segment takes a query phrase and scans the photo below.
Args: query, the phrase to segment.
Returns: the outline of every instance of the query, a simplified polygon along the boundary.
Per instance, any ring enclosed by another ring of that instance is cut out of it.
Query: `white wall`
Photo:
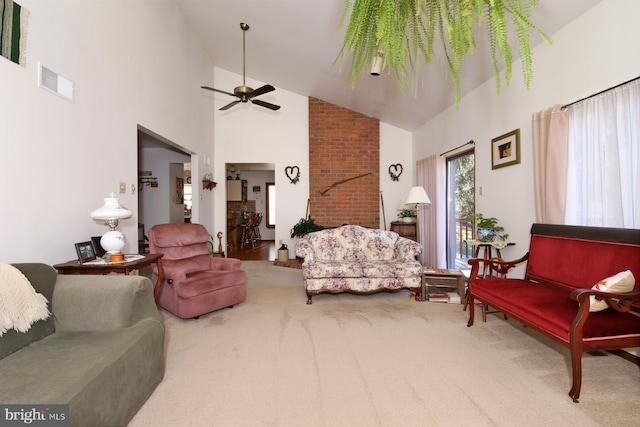
[[[637,76],[640,69],[640,55],[638,49],[638,30],[637,17],[640,13],[640,2],[633,0],[604,0],[592,9],[552,36],[554,42],[552,46],[544,44],[536,47],[533,52],[534,80],[528,92],[522,82],[519,63],[514,64],[514,75],[510,87],[504,88],[497,98],[493,79],[463,98],[458,110],[452,107],[418,129],[413,136],[415,160],[445,151],[473,139],[476,143],[476,187],[483,187],[483,195],[476,194],[477,212],[498,218],[517,245],[503,250],[503,258],[515,259],[528,251],[530,225],[535,221],[534,199],[532,133],[531,118],[533,113],[556,104],[566,104]],[[521,164],[494,170],[491,169],[491,139],[518,128],[521,132]]]
[[[143,150],[142,170],[151,171],[153,176],[157,178],[158,187],[144,186],[140,194],[139,217],[146,230],[157,224],[183,222],[183,210],[180,206],[173,203],[173,197],[175,190],[175,175],[182,176],[183,163],[190,161],[190,157],[165,148],[148,148]],[[179,171],[171,172],[172,164],[179,164]]]
[[[106,227],[92,221],[89,215],[111,191],[118,191],[118,182],[126,182],[128,193],[121,195],[121,202],[135,213],[133,218],[122,221],[119,228],[128,238],[127,251],[137,252],[137,194],[131,194],[129,186],[137,183],[137,142],[138,124],[204,157],[213,155],[212,105],[200,88],[212,68],[205,53],[173,0],[139,1],[112,0],[88,1],[51,1],[21,0],[21,5],[30,11],[25,69],[0,57],[0,192],[3,201],[0,205],[0,260],[7,262],[39,261],[53,264],[76,258],[73,244],[105,232]],[[37,87],[37,61],[75,83],[75,102],[71,103]],[[203,194],[201,218],[212,218],[212,194]]]
[[[290,238],[289,230],[305,213],[309,191],[308,142],[308,98],[276,87],[276,91],[263,95],[259,99],[282,106],[280,110],[274,111],[248,103],[241,103],[226,111],[217,110],[235,99],[227,95],[211,92],[208,98],[210,103],[215,106],[215,134],[214,179],[219,183],[225,183],[225,163],[273,163],[275,167],[275,181],[277,189],[276,212],[277,222],[274,240],[278,243],[280,239],[293,250],[296,241]],[[226,198],[224,186],[219,186],[214,190],[215,204],[215,233],[226,230]],[[242,84],[242,76],[215,67],[214,72],[214,81],[209,83],[222,90],[232,91],[234,87]],[[285,175],[285,166],[299,166],[301,178],[294,186]],[[265,84],[247,78],[247,85],[255,89]],[[224,238],[226,243],[226,232]]]
[[[217,110],[236,98],[212,92],[210,96],[215,105],[215,158],[214,175],[217,182],[225,182],[225,163],[274,163],[277,192],[276,211],[277,221],[274,238],[277,244],[281,239],[291,250],[291,255],[297,239],[290,239],[289,230],[305,215],[309,191],[309,171],[308,98],[277,88],[274,92],[261,96],[261,100],[280,105],[281,109],[275,112],[249,103],[237,105],[226,111]],[[381,122],[380,127],[380,188],[383,193],[387,228],[392,220],[397,220],[397,203],[406,197],[410,188],[415,180],[413,163],[411,159],[411,133]],[[230,91],[242,82],[242,76],[215,67],[214,78],[214,88]],[[226,229],[224,188],[218,187],[215,191],[215,231],[222,231]],[[388,173],[388,165],[402,163],[404,170],[399,182],[392,182]],[[292,184],[283,171],[288,166],[299,166],[301,178],[297,184]],[[247,78],[247,85],[255,89],[265,84]],[[379,225],[384,228],[382,214]]]
[[[397,216],[399,212],[398,207],[403,204],[408,195],[409,191],[416,181],[415,170],[415,163],[412,159],[412,133],[382,122],[380,122],[380,188],[384,205],[384,215],[380,215],[380,228],[389,230],[391,221],[399,220]],[[402,164],[402,173],[397,181],[392,181],[389,171],[389,165]]]

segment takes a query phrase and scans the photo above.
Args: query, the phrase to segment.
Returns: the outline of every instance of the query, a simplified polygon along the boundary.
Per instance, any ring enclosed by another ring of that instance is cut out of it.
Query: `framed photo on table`
[[[79,263],[82,264],[85,262],[91,261],[96,259],[96,255],[94,247],[91,241],[76,243],[75,247],[77,254]]]
[[[492,169],[495,169],[521,163],[520,150],[520,129],[515,130],[507,133],[496,138],[492,139]]]

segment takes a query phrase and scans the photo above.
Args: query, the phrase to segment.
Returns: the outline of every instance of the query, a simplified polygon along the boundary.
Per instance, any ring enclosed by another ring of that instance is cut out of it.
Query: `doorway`
[[[268,223],[270,203],[268,198],[269,194],[268,187],[275,182],[275,163],[225,163],[226,176],[225,195],[226,200],[228,256],[244,260],[275,260],[277,255],[275,244],[275,227]],[[247,233],[246,227],[250,218],[255,219],[254,214],[259,217],[258,224],[251,233]],[[245,236],[243,241],[243,231]]]
[[[192,153],[147,129],[138,126],[138,223],[143,235],[148,229],[157,224],[184,222],[185,218],[197,220],[198,197],[192,197],[197,188],[187,188],[193,168],[191,159]],[[185,214],[185,203],[189,199],[189,216]],[[194,189],[189,194],[189,189]]]
[[[475,209],[475,152],[473,149],[448,158],[447,160],[447,268],[463,271],[467,277],[471,267],[466,263],[472,256],[473,248],[465,241],[473,238],[473,221],[466,220],[469,216],[473,216]]]

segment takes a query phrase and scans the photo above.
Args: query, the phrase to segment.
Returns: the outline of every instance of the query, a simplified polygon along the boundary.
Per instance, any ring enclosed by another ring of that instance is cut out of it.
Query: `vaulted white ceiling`
[[[344,4],[343,0],[175,0],[204,46],[215,66],[242,75],[242,33],[239,23],[244,22],[251,26],[246,35],[246,77],[305,96],[311,96],[379,119],[394,126],[412,131],[455,103],[455,93],[442,52],[436,40],[436,58],[432,64],[419,67],[412,87],[403,94],[400,90],[394,76],[385,72],[377,78],[363,73],[354,89],[347,85],[348,63],[341,72],[339,64],[333,65],[342,45],[344,28],[338,29]],[[540,0],[532,21],[550,36],[599,2],[601,0]],[[484,83],[493,76],[484,30],[480,28],[476,54],[466,59],[462,67],[460,78],[463,96]],[[514,67],[512,84],[523,79],[519,67]],[[233,87],[217,87],[212,80],[201,83],[233,93]],[[540,36],[533,34],[532,47],[543,42]],[[277,91],[268,97],[270,102],[278,103]],[[235,99],[223,94],[215,94],[226,101]],[[535,55],[533,66],[534,76],[532,90],[535,90]],[[514,44],[514,56],[518,52]]]

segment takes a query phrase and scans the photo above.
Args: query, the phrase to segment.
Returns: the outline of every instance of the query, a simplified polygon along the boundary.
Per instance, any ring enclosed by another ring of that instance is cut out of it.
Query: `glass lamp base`
[[[107,232],[101,237],[100,244],[105,251],[111,254],[115,254],[120,253],[126,244],[126,238],[121,232],[116,230],[112,230]]]

